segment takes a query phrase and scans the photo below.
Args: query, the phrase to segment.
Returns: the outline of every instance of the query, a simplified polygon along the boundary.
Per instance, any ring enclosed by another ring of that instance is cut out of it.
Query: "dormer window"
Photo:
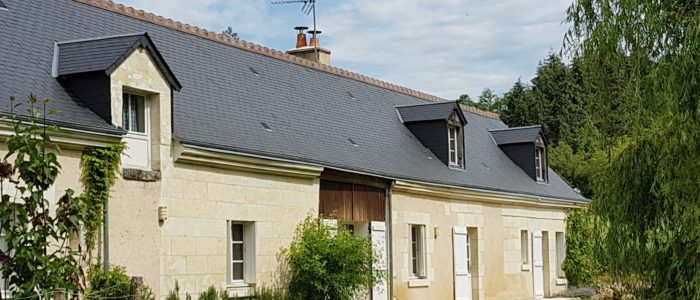
[[[145,119],[146,115],[145,110],[145,98],[144,96],[128,93],[123,93],[122,125],[125,130],[135,133],[145,133]]]
[[[544,183],[548,182],[547,145],[546,138],[540,125],[528,126],[512,128],[502,128],[489,130],[492,136],[494,141],[504,153],[528,175],[533,180],[540,183]]]
[[[541,137],[542,136],[538,136],[535,142],[535,169],[536,177],[537,181],[546,182],[547,180],[547,166],[546,162],[547,162],[546,158],[545,145]]]
[[[455,100],[450,102],[441,102],[397,107],[400,119],[405,125],[418,139],[421,143],[432,151],[438,159],[448,167],[453,168],[464,168],[464,151],[465,145],[464,130],[467,125],[467,121],[459,105]]]
[[[459,166],[458,155],[458,149],[457,144],[459,128],[455,126],[449,126],[449,132],[448,136],[449,142],[449,162],[451,166]]]

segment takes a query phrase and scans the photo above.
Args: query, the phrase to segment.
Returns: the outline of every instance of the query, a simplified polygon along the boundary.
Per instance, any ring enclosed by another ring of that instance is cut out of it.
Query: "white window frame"
[[[564,232],[555,232],[556,244],[556,256],[557,278],[567,278],[563,270],[563,263],[565,259],[566,255],[566,240]]]
[[[256,258],[255,241],[255,222],[237,221],[227,221],[227,283],[229,287],[247,287],[255,283],[256,277],[256,273],[255,262]],[[242,225],[242,234],[243,241],[233,241],[232,226],[233,224]],[[243,279],[233,279],[233,263],[243,263]],[[243,244],[243,253],[242,260],[233,260],[233,244]]]
[[[409,229],[409,240],[410,262],[409,260],[410,277],[415,278],[422,279],[427,277],[426,266],[426,237],[425,232],[426,226],[423,224],[410,224]],[[417,231],[417,235],[413,235],[414,227]]]
[[[459,159],[459,144],[458,146],[459,138],[458,139],[459,132],[459,128],[456,126],[448,125],[448,160],[450,166],[460,166]]]
[[[536,180],[539,182],[547,182],[547,175],[548,170],[547,165],[546,150],[544,142],[540,134],[535,141],[535,170]]]
[[[529,253],[529,235],[528,230],[524,229],[520,231],[521,256],[521,261],[523,266],[525,266],[529,265],[530,260]]]
[[[545,181],[544,170],[545,170],[544,161],[544,148],[540,146],[536,147],[535,160],[535,165],[536,177],[538,181]]]
[[[145,95],[133,92],[127,91],[122,92],[122,123],[125,121],[123,116],[125,108],[127,112],[127,119],[129,120],[128,129],[126,124],[122,124],[122,128],[126,130],[131,134],[143,135],[147,135],[149,131],[149,110],[148,103],[149,105],[148,97]],[[138,120],[132,120],[131,110],[132,104],[132,100],[143,100],[143,131],[136,131],[132,130],[132,126],[134,123],[138,124]],[[138,97],[142,99],[132,99],[132,97]]]
[[[128,148],[124,151],[124,155],[130,157],[134,157],[138,155],[146,155],[146,163],[143,165],[135,163],[131,164],[129,159],[122,158],[125,167],[135,168],[148,170],[151,166],[152,148],[150,137],[151,126],[150,105],[149,96],[143,93],[135,92],[130,89],[125,89],[122,93],[122,105],[127,105],[131,96],[143,97],[143,126],[144,132],[140,132],[127,130],[125,124],[121,125],[127,132],[124,138]],[[130,142],[134,145],[140,144],[141,145],[145,145],[145,153],[138,153],[129,146]],[[123,118],[124,106],[122,108],[122,122]],[[129,99],[123,97],[129,94]]]

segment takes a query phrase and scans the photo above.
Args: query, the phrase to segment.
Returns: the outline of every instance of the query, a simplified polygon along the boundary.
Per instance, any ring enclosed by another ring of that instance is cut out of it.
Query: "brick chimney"
[[[287,51],[288,54],[296,56],[324,64],[330,65],[330,57],[331,53],[329,49],[321,48],[320,39],[321,31],[316,31],[310,30],[305,33],[305,31],[309,28],[301,26],[293,28],[298,31],[297,38],[296,47]],[[310,34],[310,40],[307,45],[307,34]]]

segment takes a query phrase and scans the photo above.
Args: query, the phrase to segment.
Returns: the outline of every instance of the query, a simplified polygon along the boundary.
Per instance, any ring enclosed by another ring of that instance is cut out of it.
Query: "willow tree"
[[[626,0],[617,1],[597,0],[576,0],[568,10],[568,20],[572,25],[567,35],[567,47],[574,55],[585,58],[588,65],[584,76],[599,93],[600,97],[607,97],[605,91],[616,91],[614,100],[640,106],[639,113],[633,116],[631,134],[621,140],[609,143],[609,163],[594,179],[595,197],[592,207],[595,212],[608,226],[602,245],[608,269],[614,278],[624,283],[644,299],[700,299],[700,106],[700,1]],[[615,69],[621,65],[632,66],[624,69]]]

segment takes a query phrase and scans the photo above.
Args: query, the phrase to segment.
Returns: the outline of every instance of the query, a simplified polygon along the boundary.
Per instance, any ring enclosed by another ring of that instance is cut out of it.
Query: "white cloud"
[[[528,81],[532,76],[538,63],[551,50],[559,50],[566,27],[561,24],[570,0],[505,0],[499,1],[477,0],[346,0],[342,1],[318,0],[318,25],[324,32],[322,39],[324,46],[332,50],[333,65],[451,99],[468,92],[474,99],[486,86],[500,93],[507,91],[519,76]],[[294,41],[292,26],[310,23],[310,18],[298,12],[302,5],[272,5],[266,0],[121,0],[122,3],[216,31],[232,26],[244,39],[285,51]]]

